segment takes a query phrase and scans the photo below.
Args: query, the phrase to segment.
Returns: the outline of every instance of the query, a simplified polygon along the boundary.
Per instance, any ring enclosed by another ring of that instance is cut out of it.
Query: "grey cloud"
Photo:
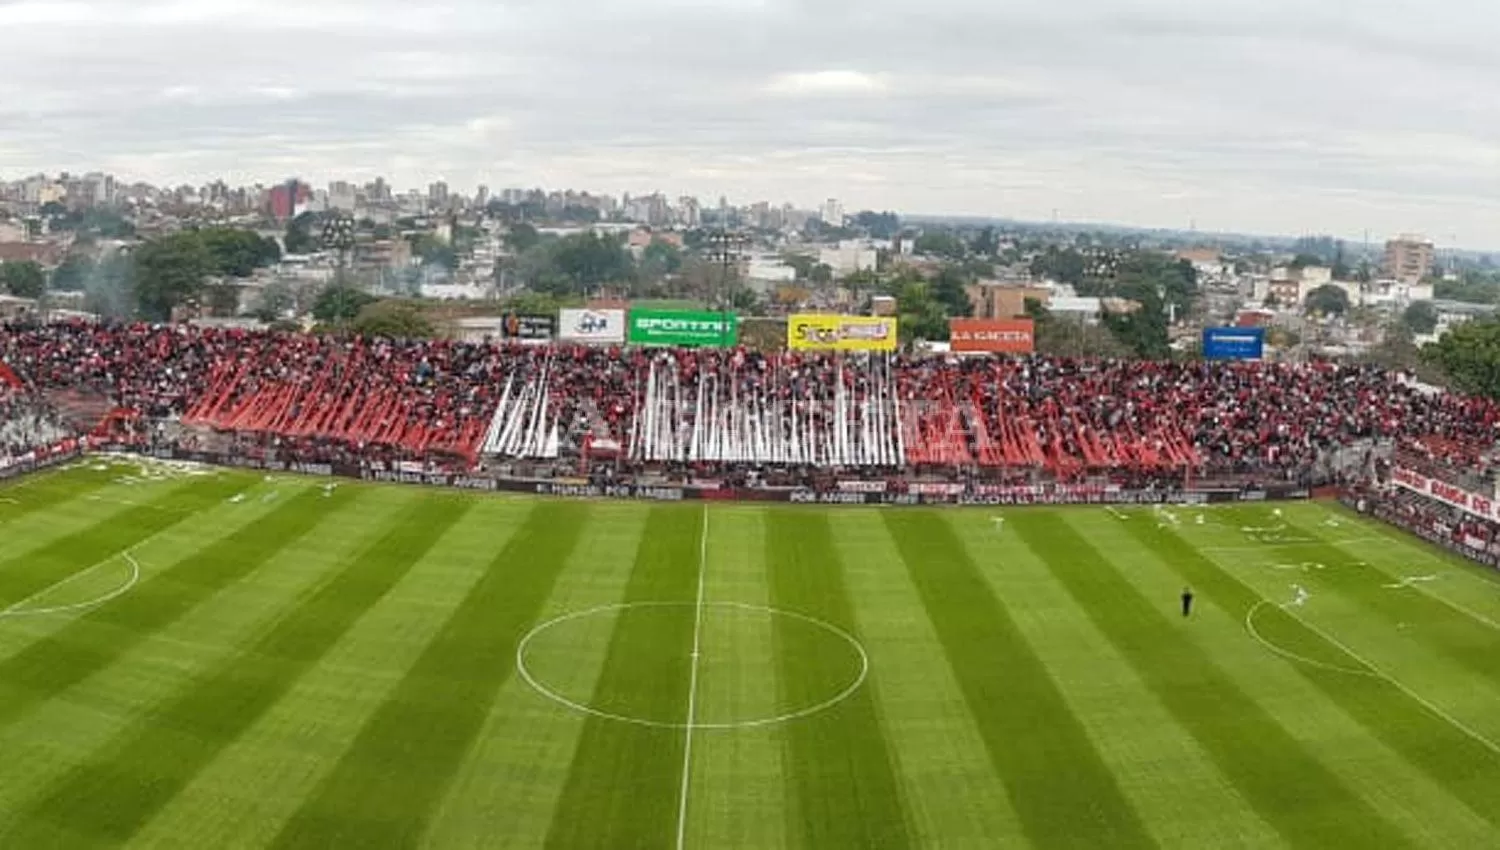
[[[1362,3],[1358,20],[1289,0],[1137,0],[788,2],[784,0],[505,2],[338,2],[299,7],[253,0],[0,2],[0,28],[27,28],[0,56],[0,173],[113,166],[125,176],[176,182],[226,175],[269,182],[295,170],[315,180],[380,173],[408,185],[442,176],[457,185],[552,185],[813,202],[835,195],[853,206],[1046,218],[1054,207],[1072,218],[1274,231],[1424,230],[1483,245],[1500,223],[1493,177],[1500,120],[1491,103],[1500,69],[1485,41],[1500,13],[1472,0]]]

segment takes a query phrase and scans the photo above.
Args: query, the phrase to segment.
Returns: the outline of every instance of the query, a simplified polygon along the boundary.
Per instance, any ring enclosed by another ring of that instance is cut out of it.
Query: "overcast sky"
[[[319,0],[307,3],[255,0],[0,0],[0,177],[12,179],[37,171],[98,170],[159,182],[271,182],[298,174],[315,184],[383,175],[402,188],[443,178],[456,188],[534,186],[795,202],[808,208],[831,196],[856,209],[1101,221],[1210,230],[1385,236],[1420,231],[1444,244],[1500,248],[1500,55],[1489,43],[1500,28],[1500,5],[1491,0],[1361,0],[1357,20],[1318,0],[550,0]]]

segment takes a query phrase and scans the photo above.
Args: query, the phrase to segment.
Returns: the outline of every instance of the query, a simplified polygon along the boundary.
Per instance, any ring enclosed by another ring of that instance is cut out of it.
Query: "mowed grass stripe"
[[[1500,758],[1383,678],[1343,673],[1288,660],[1288,664],[1371,734],[1489,822],[1500,827],[1500,808],[1495,801],[1494,789],[1500,780]],[[1203,598],[1241,618],[1265,599],[1171,530],[1155,528],[1153,523],[1132,521],[1124,524],[1131,536],[1153,551]],[[1263,634],[1275,634],[1275,643],[1307,657],[1334,659],[1341,666],[1358,671],[1363,665],[1330,643],[1277,605],[1261,605],[1254,622]]]
[[[667,722],[684,722],[688,698],[703,511],[699,506],[663,505],[650,509],[623,603],[683,603],[677,606],[628,608],[619,613],[592,701],[636,717]],[[679,729],[642,726],[591,715],[586,719],[561,796],[556,804],[545,844],[551,848],[671,847],[675,841],[685,734]]]
[[[788,775],[788,810],[794,813],[792,847],[911,847],[912,840],[894,756],[882,730],[872,678],[846,700],[822,713],[790,722],[783,731],[783,766]],[[827,512],[782,508],[766,513],[765,544],[772,607],[823,619],[857,636],[857,623],[838,548],[834,540]],[[784,617],[773,618],[773,636],[779,673],[777,680],[784,707],[793,708],[815,705],[829,697],[831,689],[857,675],[859,660],[839,641],[820,641],[810,645],[799,637],[805,634],[805,625]]]
[[[1084,612],[1106,636],[1178,722],[1188,730],[1252,806],[1292,847],[1406,847],[1406,837],[1349,789],[1232,680],[1168,618],[1170,602],[1153,604],[1117,573],[1111,563],[1053,511],[1013,512],[1010,524],[1033,551],[1047,562]]]
[[[949,524],[933,512],[913,509],[886,512],[884,517],[936,631],[993,764],[1029,839],[1040,848],[1148,848],[1156,845],[1049,674],[977,568]]]
[[[106,487],[112,480],[115,471],[102,471],[87,469],[68,469],[34,474],[42,477],[17,479],[17,483],[0,487],[0,527],[34,514],[43,513],[71,501],[84,498]]]
[[[329,500],[317,499],[313,491],[305,491],[229,535],[179,561],[105,605],[83,612],[61,629],[41,639],[0,662],[0,724],[10,722],[112,664],[151,635],[181,617],[205,599],[246,576],[314,528],[327,512],[349,500],[341,495]]]
[[[1394,628],[1397,623],[1406,623],[1406,634],[1439,655],[1446,657],[1491,683],[1500,686],[1500,652],[1495,651],[1500,634],[1493,626],[1420,591],[1394,592],[1382,585],[1400,581],[1402,577],[1366,559],[1365,566],[1355,569],[1331,568],[1311,571],[1308,585],[1329,589],[1380,617]],[[1294,536],[1314,539],[1321,542],[1286,544],[1280,556],[1292,562],[1303,561],[1337,565],[1360,559],[1341,550],[1331,543],[1322,542],[1317,533],[1287,521],[1287,531]]]
[[[1084,612],[1052,569],[1013,530],[997,528],[988,512],[966,511],[945,514],[1020,630],[1048,670],[1108,768],[1157,841],[1169,847],[1266,850],[1285,846],[1274,830],[1262,820],[1186,728],[1177,723],[1161,701]],[[1150,570],[1150,555],[1133,548],[1108,549],[1120,572],[1133,578]],[[1079,514],[1113,520],[1108,512],[1079,508]],[[1168,595],[1175,591],[1175,579],[1167,579]]]
[[[498,552],[406,674],[365,725],[328,776],[306,800],[272,843],[278,848],[377,847],[410,847],[419,844],[437,807],[484,724],[499,690],[514,672],[515,647],[542,608],[581,535],[590,513],[587,504],[546,503],[538,505]]]
[[[195,513],[232,495],[241,484],[227,476],[217,476],[207,479],[198,479],[172,489],[147,503],[133,507],[88,526],[75,535],[61,539],[43,547],[0,562],[0,609],[20,603],[84,569],[121,554],[171,527],[189,521]]]
[[[1176,592],[1187,583],[1198,596],[1188,636],[1216,658],[1247,691],[1350,787],[1422,846],[1486,846],[1473,840],[1476,835],[1492,836],[1494,828],[1451,790],[1457,777],[1435,775],[1412,758],[1431,740],[1441,760],[1447,750],[1481,749],[1462,736],[1449,740],[1453,730],[1421,715],[1420,707],[1384,681],[1340,670],[1360,670],[1359,664],[1279,607],[1263,603],[1252,576],[1280,593],[1288,579],[1272,570],[1251,570],[1245,577],[1205,556],[1215,545],[1244,540],[1234,528],[1215,533],[1209,528],[1161,529],[1152,517],[1135,512],[1125,521],[1104,515],[1069,517],[1071,522],[1086,526],[1085,537],[1111,552],[1133,556],[1138,565],[1128,578],[1145,593],[1161,593],[1163,607],[1174,608]],[[1254,631],[1273,646],[1330,667],[1320,668],[1282,656],[1255,639],[1246,628],[1246,616],[1255,606]],[[1453,762],[1454,773],[1465,773],[1472,762]],[[1491,789],[1500,777],[1483,773]],[[1267,548],[1272,563],[1277,550]],[[1481,787],[1474,799],[1484,799]],[[1427,738],[1435,730],[1440,738]]]
[[[429,495],[369,547],[346,561],[342,570],[321,585],[252,644],[198,678],[170,701],[151,710],[96,756],[68,773],[27,808],[0,844],[18,847],[116,845],[129,839],[220,752],[243,733],[337,642],[365,611],[378,602],[465,512],[471,500]]]

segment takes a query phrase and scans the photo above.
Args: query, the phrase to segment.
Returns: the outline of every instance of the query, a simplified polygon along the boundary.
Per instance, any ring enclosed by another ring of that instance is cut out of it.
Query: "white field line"
[[[1371,675],[1387,682],[1469,737],[1500,756],[1500,746],[1387,673],[1343,642],[1336,639],[1328,632],[1295,613],[1290,607],[1282,606],[1289,616],[1345,653],[1368,670]],[[1221,562],[1220,567],[1237,582],[1259,596],[1260,592],[1228,571]],[[1286,655],[1271,648],[1277,655]],[[1268,642],[1262,641],[1262,645],[1269,647]],[[1299,659],[1299,661],[1308,662],[1312,659]],[[1352,673],[1350,669],[1339,672]],[[1253,615],[1254,607],[1248,613]]]
[[[706,569],[709,510],[705,503],[702,516],[692,652],[690,670],[690,684],[686,719],[684,731],[684,750],[676,841],[676,850],[683,850],[685,845],[691,769],[693,733],[696,722],[696,695],[701,643],[701,630],[705,590],[704,573]]]
[[[1302,547],[1317,545],[1338,545],[1367,543],[1382,540],[1378,537],[1356,537],[1337,540],[1315,539],[1257,544],[1253,545],[1221,547],[1196,547],[1199,551],[1210,554],[1233,554],[1252,553],[1281,548]]]
[[[1500,746],[1390,675],[1321,628],[1298,615],[1288,608],[1282,608],[1293,618],[1343,651],[1349,656],[1369,670],[1373,675],[1388,682],[1427,709],[1494,753],[1500,756]]]
[[[107,603],[129,591],[139,582],[141,574],[140,563],[126,550],[118,553],[118,557],[123,558],[131,567],[131,575],[122,585],[96,598],[72,604],[42,608],[27,608],[29,603],[50,593],[115,560],[116,555],[99,562],[69,576],[15,603],[0,611],[0,619],[18,617],[63,613],[91,608]]]
[[[1382,674],[1372,669],[1358,669],[1312,659],[1281,647],[1261,635],[1254,625],[1254,617],[1262,607],[1274,605],[1285,611],[1288,606],[1262,599],[1247,611],[1244,622],[1247,632],[1266,649],[1279,656],[1306,665],[1335,672],[1379,678],[1383,678]]]
[[[1420,583],[1412,583],[1407,586],[1430,598],[1435,600],[1493,629],[1500,631],[1500,623],[1485,615],[1427,589]],[[1382,531],[1380,536],[1352,541],[1347,541],[1352,543],[1369,542],[1389,542],[1393,541],[1404,544],[1416,550],[1421,557],[1444,568],[1444,572],[1451,571],[1459,571],[1457,567],[1443,558],[1415,546],[1410,546],[1411,542],[1392,535],[1387,535]]]

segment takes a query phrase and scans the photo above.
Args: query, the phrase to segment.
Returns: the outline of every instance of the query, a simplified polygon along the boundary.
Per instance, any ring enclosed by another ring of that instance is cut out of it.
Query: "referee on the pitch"
[[[1181,594],[1181,604],[1182,616],[1186,617],[1190,616],[1194,597],[1191,588],[1185,587]]]

